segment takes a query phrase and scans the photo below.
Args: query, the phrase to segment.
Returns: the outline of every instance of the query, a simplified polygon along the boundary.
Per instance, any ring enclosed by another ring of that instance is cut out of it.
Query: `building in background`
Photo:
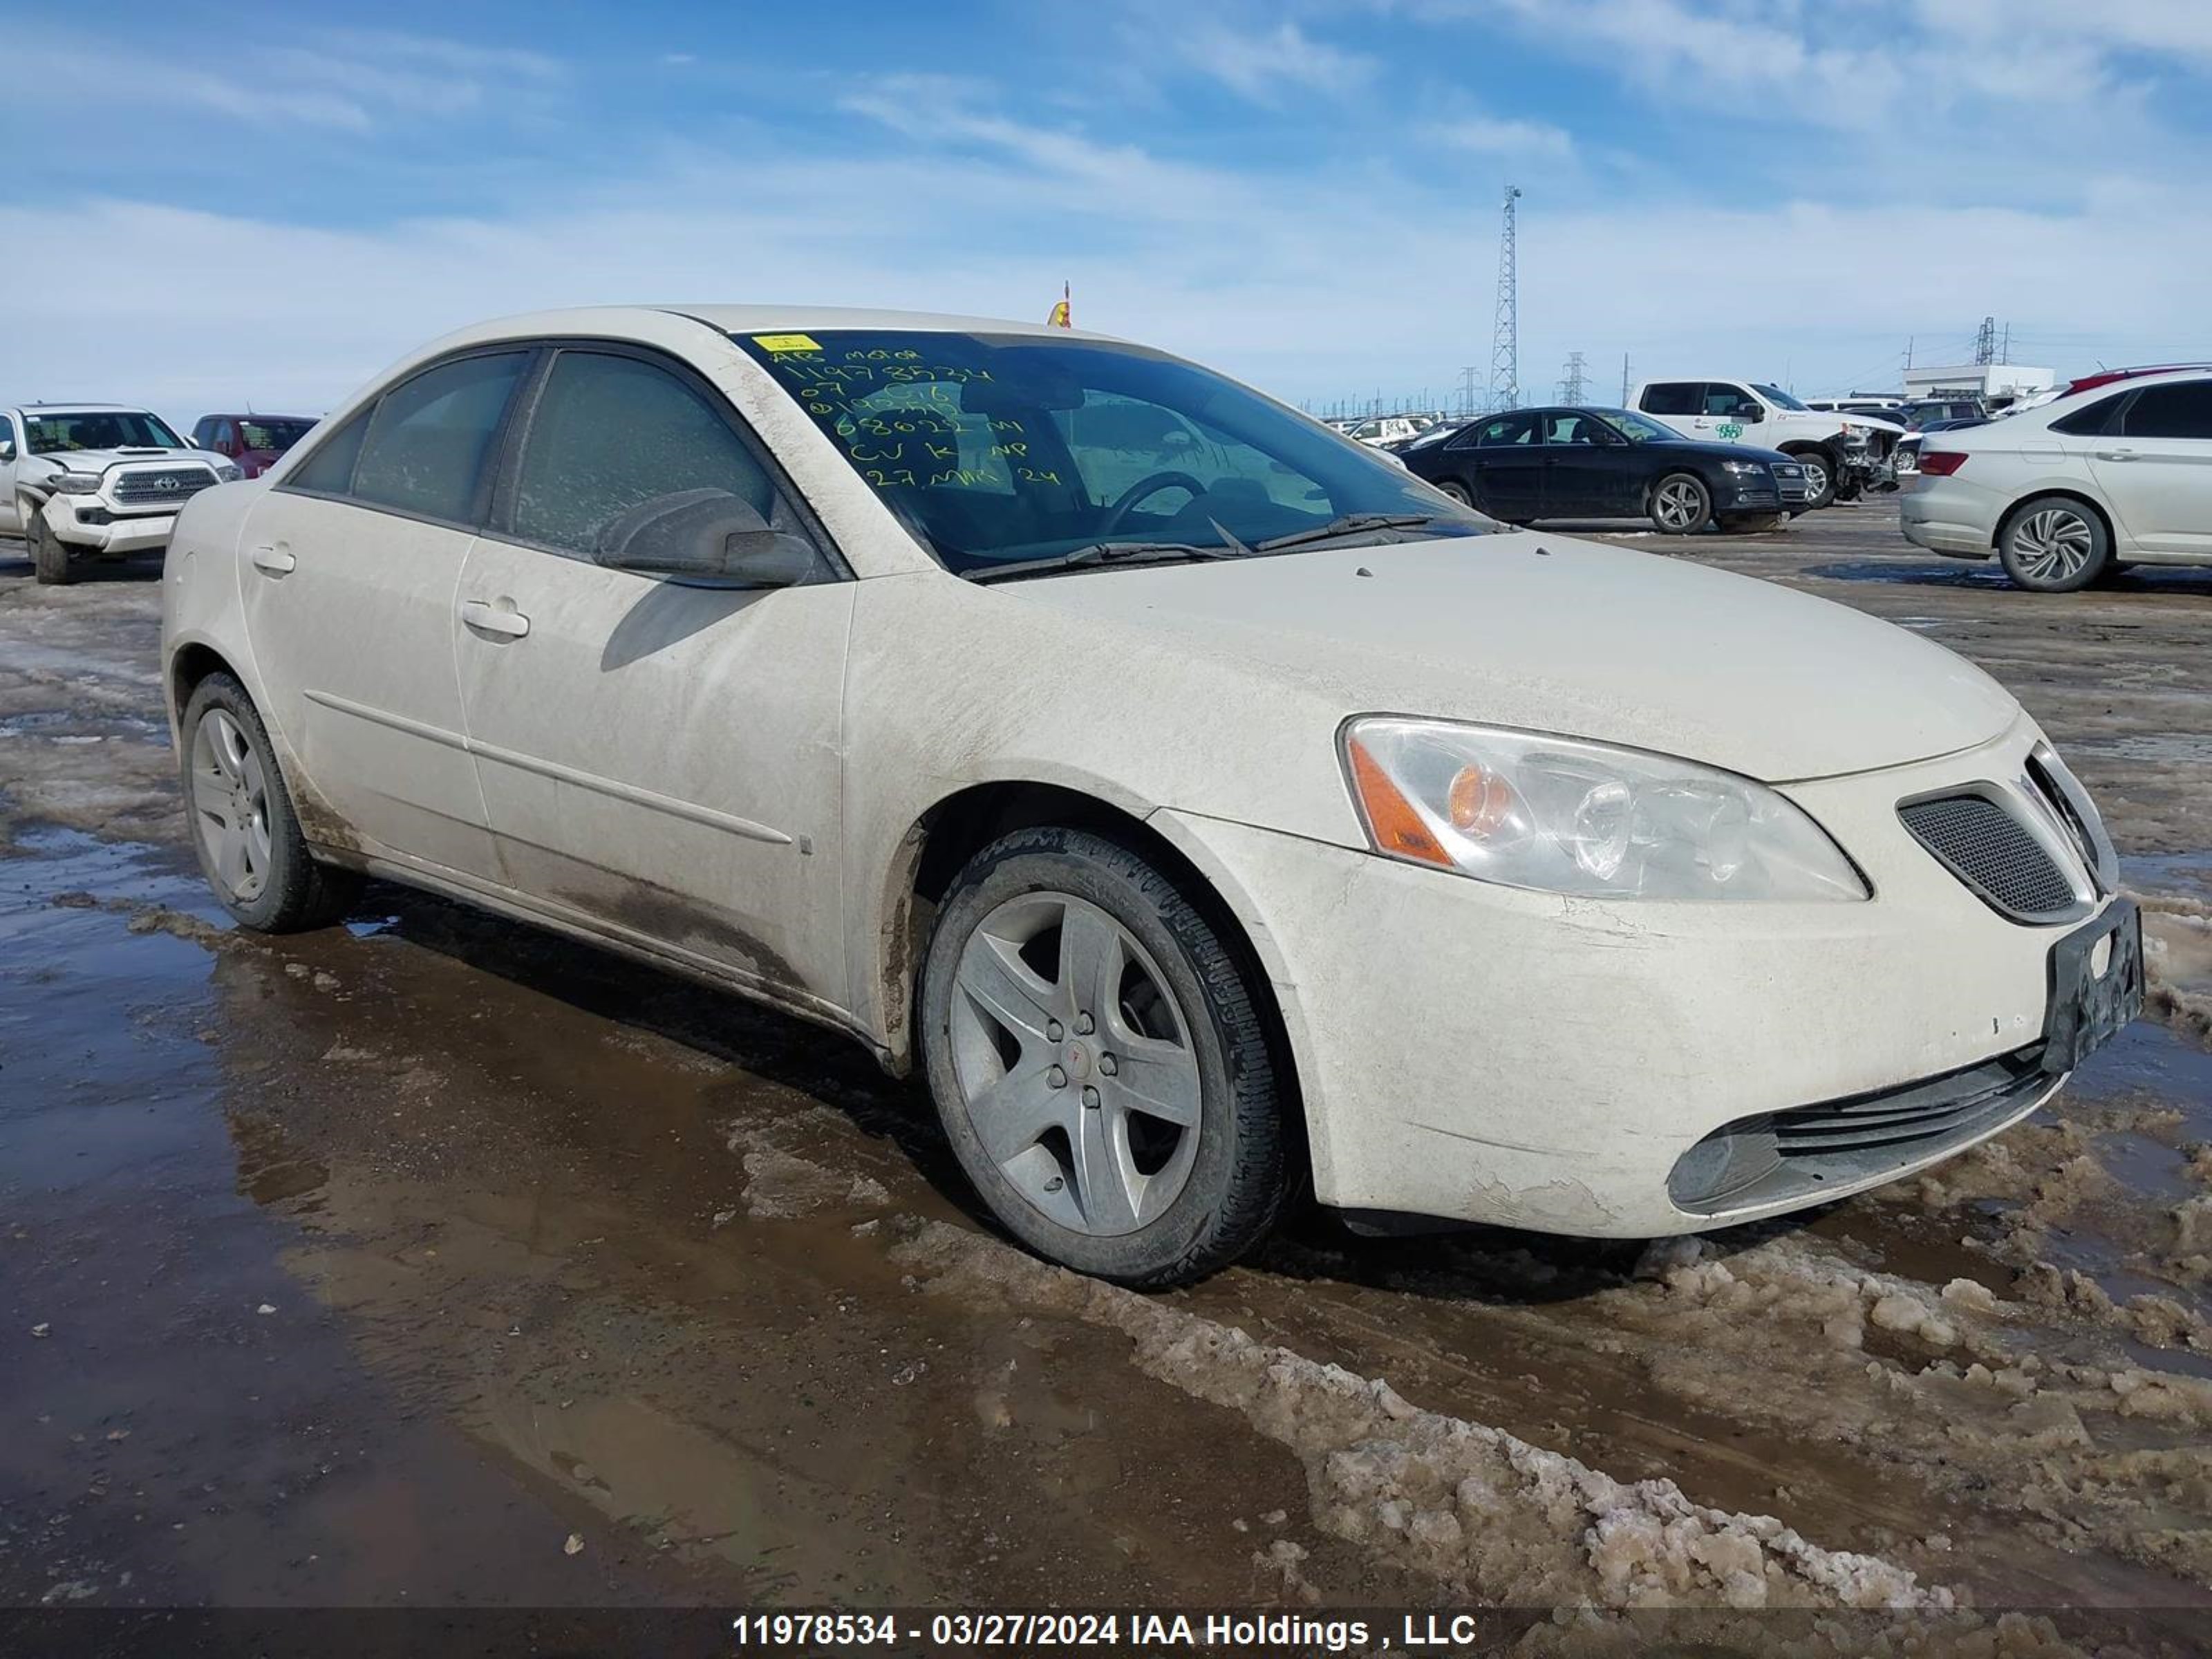
[[[1904,373],[1904,397],[1908,401],[1976,398],[1992,408],[2002,407],[2057,385],[2057,376],[2048,368],[2000,362],[1908,368]]]

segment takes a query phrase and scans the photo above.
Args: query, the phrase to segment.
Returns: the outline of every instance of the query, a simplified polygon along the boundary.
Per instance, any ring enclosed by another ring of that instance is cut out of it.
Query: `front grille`
[[[154,469],[119,473],[113,483],[113,498],[118,505],[149,507],[179,505],[191,495],[216,483],[212,471],[203,466]]]
[[[1965,884],[1993,908],[2016,921],[2050,921],[2072,915],[2081,904],[2073,884],[2053,854],[2004,804],[1982,793],[1963,793],[1908,802],[1899,807],[1899,817],[1911,834]]]
[[[1669,1194],[1678,1208],[1709,1216],[1844,1188],[1955,1151],[2027,1112],[2057,1081],[2042,1069],[2039,1044],[1936,1079],[1738,1121],[1706,1137],[1678,1159],[1669,1179]]]

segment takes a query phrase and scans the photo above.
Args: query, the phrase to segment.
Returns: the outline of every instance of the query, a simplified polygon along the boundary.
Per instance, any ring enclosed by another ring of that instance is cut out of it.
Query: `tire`
[[[1764,534],[1778,530],[1786,522],[1788,515],[1779,513],[1735,514],[1722,517],[1718,521],[1723,531],[1730,534]]]
[[[1712,521],[1711,491],[1700,478],[1690,472],[1675,472],[1664,475],[1653,485],[1646,508],[1656,527],[1663,534],[1685,535],[1701,531]]]
[[[1472,507],[1476,505],[1470,491],[1467,487],[1454,480],[1446,479],[1434,482],[1434,487],[1448,497],[1462,505]]]
[[[2027,591],[2053,593],[2075,592],[2103,578],[2112,561],[2110,535],[2099,514],[2076,498],[2049,494],[2027,500],[2008,515],[1997,536],[1998,559],[2013,583]]]
[[[1784,452],[1806,468],[1808,490],[1803,510],[1809,511],[1823,509],[1833,504],[1836,498],[1836,474],[1834,460],[1826,453],[1814,448]]]
[[[180,725],[179,765],[191,837],[204,875],[220,903],[243,926],[262,933],[283,933],[327,926],[347,914],[364,885],[360,875],[316,861],[308,851],[264,724],[241,684],[219,672],[202,679],[189,699]],[[229,826],[244,822],[234,837]]]
[[[43,586],[65,586],[75,580],[69,546],[60,541],[45,522],[42,507],[33,503],[26,523],[25,536],[30,549],[36,584]]]
[[[1286,1200],[1290,1142],[1267,1035],[1245,970],[1209,921],[1165,876],[1130,849],[1091,832],[1046,827],[1012,833],[981,851],[954,879],[933,927],[919,992],[923,1068],[950,1144],[976,1192],[1001,1224],[1036,1254],[1085,1273],[1143,1289],[1200,1279],[1241,1256],[1270,1231]],[[1115,1008],[1085,1008],[1085,988],[1108,984]],[[1175,1106],[1173,1118],[1133,1109],[1137,1100]]]

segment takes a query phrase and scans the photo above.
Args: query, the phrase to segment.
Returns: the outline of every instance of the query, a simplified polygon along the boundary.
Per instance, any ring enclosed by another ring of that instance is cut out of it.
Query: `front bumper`
[[[1716,492],[1712,507],[1718,514],[1774,514],[1783,510],[1783,497],[1771,474],[1762,477],[1747,477],[1728,474],[1729,487]]]
[[[1240,908],[1270,974],[1297,1062],[1319,1197],[1340,1207],[1402,1212],[1585,1236],[1638,1237],[1703,1230],[1837,1199],[1940,1160],[2032,1111],[2063,1079],[2039,1074],[1957,1134],[1906,1146],[1805,1189],[1753,1192],[1715,1205],[1669,1189],[1680,1162],[1717,1130],[1799,1109],[1904,1090],[2037,1048],[2045,1028],[2052,945],[2075,926],[2021,927],[1995,914],[1912,840],[1896,817],[1899,800],[1965,781],[2018,776],[2036,733],[2026,720],[1990,744],[1931,762],[1786,788],[1854,856],[1875,891],[1863,903],[1658,904],[1589,900],[1509,889],[1273,832],[1167,812],[1157,817]]]
[[[98,495],[74,496],[57,494],[45,506],[46,522],[56,538],[76,551],[118,555],[166,549],[178,515],[173,511],[153,514],[120,510]]]

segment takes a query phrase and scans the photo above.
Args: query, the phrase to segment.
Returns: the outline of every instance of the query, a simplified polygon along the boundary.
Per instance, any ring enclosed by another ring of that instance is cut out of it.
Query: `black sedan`
[[[1647,517],[1665,533],[1686,534],[1716,522],[1725,529],[1766,528],[1806,504],[1806,483],[1802,466],[1781,453],[1733,443],[1695,441],[1632,411],[1581,407],[1547,407],[1510,410],[1424,434],[1395,450],[1408,469],[1453,497],[1511,523],[1562,517]]]

